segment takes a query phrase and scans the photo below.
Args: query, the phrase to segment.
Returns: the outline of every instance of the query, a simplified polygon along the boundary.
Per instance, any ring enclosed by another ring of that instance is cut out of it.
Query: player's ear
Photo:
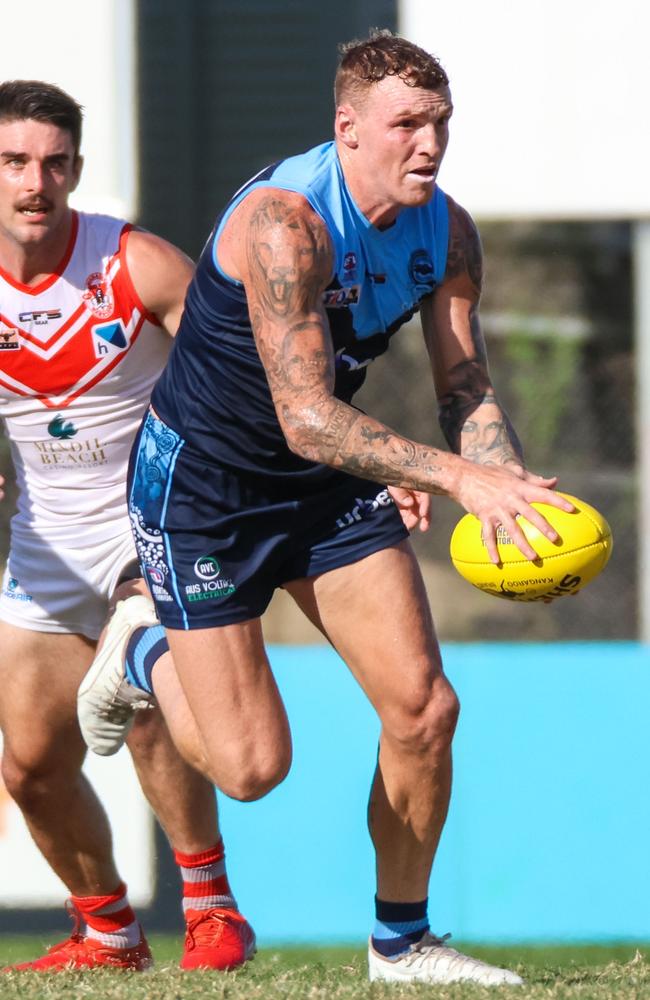
[[[357,116],[353,107],[349,105],[339,105],[336,110],[335,121],[335,135],[338,140],[350,148],[356,148],[358,144],[357,128],[356,127]]]
[[[71,189],[69,190],[73,191],[77,188],[81,175],[84,162],[83,156],[77,154],[73,166],[73,173]]]

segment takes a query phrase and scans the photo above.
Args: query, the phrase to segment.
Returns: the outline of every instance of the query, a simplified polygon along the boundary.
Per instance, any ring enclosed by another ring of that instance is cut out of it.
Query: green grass
[[[148,975],[102,971],[44,976],[33,973],[10,973],[0,978],[0,998],[10,1000],[44,1000],[62,998],[85,1000],[198,1000],[203,997],[218,1000],[370,1000],[398,1000],[423,997],[442,1000],[493,1000],[504,995],[526,1000],[650,1000],[650,947],[619,944],[606,946],[468,947],[470,954],[516,970],[526,978],[526,987],[494,989],[463,985],[444,987],[417,985],[407,987],[367,982],[364,951],[360,948],[262,948],[253,962],[235,973],[224,974],[204,972],[182,973],[177,966],[181,945],[179,937],[152,935],[151,943],[156,959],[156,970]],[[37,956],[54,939],[36,936],[0,937],[0,964],[5,964]]]

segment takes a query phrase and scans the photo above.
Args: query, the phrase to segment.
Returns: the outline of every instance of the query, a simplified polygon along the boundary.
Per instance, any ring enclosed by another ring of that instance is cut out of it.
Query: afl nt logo
[[[207,581],[214,580],[220,574],[221,570],[220,565],[216,559],[210,556],[205,556],[198,559],[194,565],[194,571],[196,576],[203,580]]]

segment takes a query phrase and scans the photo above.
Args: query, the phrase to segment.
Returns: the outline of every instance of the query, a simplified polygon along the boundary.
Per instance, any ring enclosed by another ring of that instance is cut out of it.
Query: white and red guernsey
[[[127,269],[125,247],[131,227],[124,221],[105,216],[74,213],[70,243],[57,271],[36,287],[23,286],[0,268],[0,410],[11,445],[19,489],[18,513],[13,522],[38,529],[79,522],[96,525],[126,516],[125,479],[131,445],[154,384],[166,360],[170,340],[156,318],[145,309],[136,292]]]

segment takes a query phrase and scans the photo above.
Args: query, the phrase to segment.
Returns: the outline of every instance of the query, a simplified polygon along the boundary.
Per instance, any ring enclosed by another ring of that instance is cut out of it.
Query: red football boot
[[[114,948],[104,945],[100,941],[86,937],[79,932],[80,918],[79,912],[74,909],[75,928],[70,938],[50,947],[45,955],[35,960],[4,967],[1,972],[32,971],[48,973],[74,971],[102,967],[143,972],[151,968],[153,961],[149,947],[143,934],[137,946],[126,948]]]
[[[180,965],[184,969],[212,969],[226,971],[234,969],[254,956],[256,949],[255,934],[245,918],[238,911],[227,908],[212,908],[205,910],[188,909],[185,914],[187,929],[184,950]]]

